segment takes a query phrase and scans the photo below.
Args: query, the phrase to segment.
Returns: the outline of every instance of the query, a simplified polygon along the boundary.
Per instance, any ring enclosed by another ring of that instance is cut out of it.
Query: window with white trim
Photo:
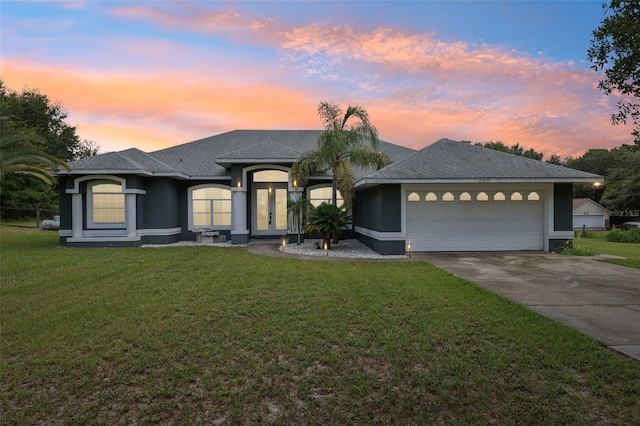
[[[96,181],[88,184],[88,190],[89,224],[95,226],[124,226],[125,222],[125,195],[122,190],[122,183],[114,181]]]
[[[538,193],[534,191],[533,191],[528,194],[527,199],[529,201],[539,201],[540,199],[540,197]]]
[[[309,200],[312,205],[316,207],[323,203],[332,204],[332,186],[325,186],[323,187],[314,188],[309,190]],[[344,203],[343,197],[338,189],[336,198],[337,200],[337,205],[341,207]]]
[[[454,195],[450,192],[445,192],[442,197],[442,201],[448,202],[452,201],[456,200],[455,199]]]
[[[193,226],[197,228],[206,227],[210,228],[231,226],[231,193],[230,189],[217,186],[207,186],[191,190],[192,222]]]
[[[426,194],[424,200],[427,202],[433,202],[438,200],[436,193],[430,192]]]

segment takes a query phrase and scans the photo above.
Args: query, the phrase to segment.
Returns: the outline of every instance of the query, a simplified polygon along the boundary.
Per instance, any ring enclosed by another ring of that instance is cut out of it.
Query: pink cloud
[[[552,62],[543,56],[532,57],[500,46],[466,44],[459,41],[444,41],[429,33],[415,33],[400,28],[384,27],[365,30],[352,26],[318,22],[296,27],[268,18],[247,18],[234,11],[212,11],[186,3],[154,3],[147,5],[112,9],[111,13],[121,18],[147,21],[160,27],[221,37],[266,48],[279,55],[279,62],[228,54],[213,47],[204,50],[170,41],[109,39],[100,43],[100,53],[109,58],[110,70],[78,66],[56,66],[39,62],[35,56],[27,60],[3,60],[3,80],[11,88],[37,87],[67,108],[82,137],[98,141],[105,151],[133,146],[150,151],[235,128],[320,128],[315,109],[319,100],[331,100],[341,104],[356,103],[368,109],[383,139],[418,149],[442,137],[477,141],[500,140],[508,144],[516,143],[552,154],[577,155],[592,147],[611,147],[630,141],[629,128],[611,126],[608,119],[616,97],[604,98],[597,88],[598,75],[573,63]]]
[[[233,85],[224,79],[214,80],[205,75],[199,78],[174,72],[165,73],[159,72],[144,75],[40,66],[16,61],[4,61],[3,66],[3,78],[7,86],[13,88],[32,87],[37,88],[54,100],[59,101],[69,111],[71,124],[77,125],[80,137],[96,140],[102,147],[102,152],[122,148],[124,141],[141,149],[158,149],[228,130],[239,128],[282,128],[297,127],[310,128],[317,127],[315,116],[316,96],[282,86],[257,84]],[[130,137],[125,137],[127,128],[131,130]]]
[[[235,39],[250,40],[255,43],[270,43],[280,38],[280,30],[273,19],[265,18],[245,18],[237,12],[232,10],[224,11],[212,11],[187,2],[174,2],[170,3],[162,3],[162,8],[151,6],[139,6],[123,7],[112,9],[111,14],[118,17],[148,21],[161,27],[210,35],[219,34],[228,36]]]

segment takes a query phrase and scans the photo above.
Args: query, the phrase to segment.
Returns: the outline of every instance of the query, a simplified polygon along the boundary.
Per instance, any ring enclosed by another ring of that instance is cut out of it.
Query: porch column
[[[83,214],[82,197],[82,193],[72,193],[72,238],[82,238],[83,234]]]
[[[125,193],[125,211],[126,217],[125,221],[126,223],[126,227],[127,237],[137,237],[136,230],[136,193]]]
[[[243,244],[248,242],[249,231],[247,227],[247,190],[243,187],[239,187],[237,188],[232,188],[232,200],[233,224],[231,232],[231,238],[232,244]]]

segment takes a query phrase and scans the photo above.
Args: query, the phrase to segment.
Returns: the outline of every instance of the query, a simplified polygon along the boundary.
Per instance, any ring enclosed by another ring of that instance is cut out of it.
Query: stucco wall
[[[557,182],[554,186],[554,231],[573,231],[573,184],[558,184]]]
[[[360,191],[357,192],[354,207],[354,225],[360,227],[380,232],[400,232],[402,224],[401,211],[401,188],[399,184],[382,185]]]

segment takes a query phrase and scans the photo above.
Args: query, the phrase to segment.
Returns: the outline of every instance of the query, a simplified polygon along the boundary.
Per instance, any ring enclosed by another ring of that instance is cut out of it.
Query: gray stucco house
[[[197,231],[207,228],[217,231],[235,243],[244,243],[253,238],[282,238],[293,233],[287,220],[286,199],[305,195],[316,205],[331,198],[331,175],[327,172],[313,176],[304,188],[291,179],[290,167],[302,154],[315,148],[321,131],[285,130],[281,131],[237,130],[150,153],[134,149],[108,153],[71,162],[71,173],[60,172],[60,243],[71,246],[122,246],[195,240]],[[388,154],[393,163],[380,170],[357,170],[353,236],[381,254],[401,254],[410,246],[412,251],[468,251],[551,250],[573,236],[572,215],[572,184],[604,181],[601,176],[549,164],[447,139],[442,139],[418,151],[381,141],[380,150]]]

